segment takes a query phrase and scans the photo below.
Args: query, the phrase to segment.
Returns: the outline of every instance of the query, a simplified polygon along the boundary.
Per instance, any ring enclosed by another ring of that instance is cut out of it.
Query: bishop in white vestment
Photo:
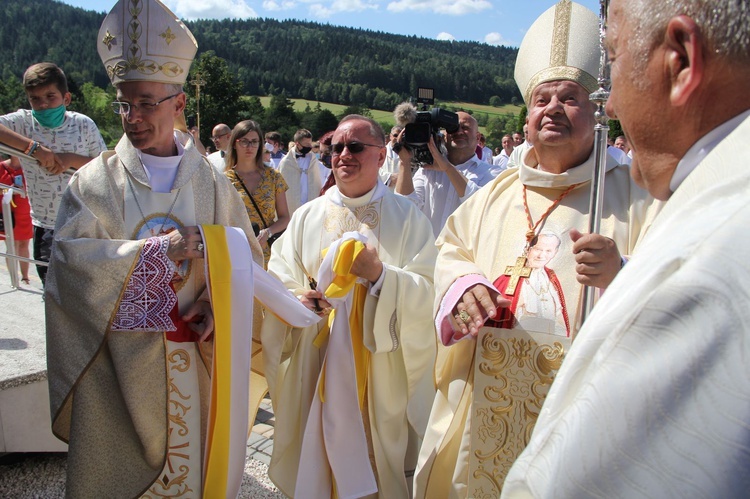
[[[262,254],[238,194],[223,174],[219,174],[195,148],[191,135],[173,129],[186,104],[182,87],[197,46],[188,29],[157,0],[137,2],[121,0],[104,20],[98,39],[99,51],[117,91],[116,111],[121,115],[125,134],[113,151],[105,152],[74,174],[61,202],[45,295],[49,386],[54,434],[69,443],[66,490],[67,497],[201,496],[204,488],[205,446],[212,436],[207,435],[214,340],[208,336],[225,317],[214,313],[203,266],[204,242],[197,226],[214,225],[240,227],[245,251],[244,267],[251,265],[250,258],[262,265]],[[254,323],[251,300],[239,328],[216,329],[217,334],[231,333],[248,339]],[[128,65],[133,55],[158,58],[159,73],[143,72],[143,64]],[[167,27],[174,36],[168,43],[160,35]],[[127,28],[139,27],[134,36],[124,36]],[[244,444],[240,458],[244,463]]]

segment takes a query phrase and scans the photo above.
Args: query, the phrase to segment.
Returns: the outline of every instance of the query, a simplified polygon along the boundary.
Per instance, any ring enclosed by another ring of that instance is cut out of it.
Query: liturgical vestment
[[[687,160],[700,162],[672,194],[627,265],[610,286],[586,322],[555,381],[528,446],[509,473],[502,497],[525,498],[640,497],[676,498],[695,497],[746,497],[750,488],[750,316],[750,268],[748,264],[750,200],[750,111],[726,123],[730,131],[701,161],[699,157],[717,136],[706,136],[689,150]]]
[[[153,277],[164,273],[157,267],[170,264],[162,258],[149,259],[149,252],[167,251],[158,235],[187,226],[211,224],[240,227],[248,235],[255,262],[262,264],[262,256],[237,190],[196,151],[188,135],[174,132],[183,154],[171,192],[153,192],[137,151],[124,135],[114,151],[103,153],[73,176],[62,202],[46,290],[48,371],[54,434],[69,443],[67,493],[68,497],[98,497],[114,489],[124,497],[184,494],[199,495],[211,368],[212,340],[201,344],[184,338],[174,340],[170,333],[177,316],[170,316],[170,278],[179,314],[184,314],[204,290],[206,283],[202,260],[188,260],[169,268],[166,282],[154,288]]]
[[[279,164],[278,169],[287,184],[288,188],[285,194],[286,196],[289,214],[292,214],[303,204],[302,199],[303,190],[306,192],[306,202],[318,197],[323,184],[320,173],[319,160],[312,154],[308,153],[309,160],[307,162],[308,168],[304,170],[300,168],[297,154],[296,147],[292,147],[288,153],[282,158]]]
[[[582,288],[577,282],[570,230],[588,231],[588,208],[595,153],[584,163],[557,175],[536,169],[536,153],[531,149],[525,151],[521,167],[504,172],[452,214],[438,239],[439,254],[435,274],[436,296],[436,324],[440,341],[436,366],[437,392],[419,461],[415,489],[415,497],[498,497],[507,470],[525,446],[547,392],[577,330]],[[608,155],[601,234],[613,239],[621,254],[630,254],[648,222],[653,203],[649,195],[632,182],[627,168],[619,165]],[[468,336],[455,342],[447,318],[466,289],[479,282],[496,287],[512,303],[508,309],[499,309],[499,320],[482,327],[477,338]],[[531,219],[535,224],[558,198],[560,202],[535,230],[539,237],[532,242],[525,261],[517,262],[524,253],[529,225],[524,205],[524,185]]]
[[[366,434],[369,459],[377,481],[378,498],[407,498],[418,451],[434,394],[432,368],[434,363],[436,343],[431,317],[434,294],[432,279],[436,251],[429,221],[410,200],[393,194],[379,181],[377,187],[361,198],[345,198],[336,187],[296,210],[286,232],[273,246],[268,272],[278,277],[296,296],[309,289],[308,276],[315,277],[321,265],[323,251],[347,233],[359,232],[376,248],[385,268],[378,294],[369,289],[360,311],[362,326],[361,348],[355,353],[367,359],[364,406],[353,417],[362,417]],[[274,317],[267,315],[262,328],[262,340],[266,363],[266,372],[276,418],[273,454],[268,475],[284,493],[292,497],[312,491],[295,490],[304,434],[330,339],[321,341],[320,327],[289,328]],[[337,376],[328,359],[325,377]],[[314,463],[330,473],[326,462]],[[348,452],[344,446],[336,451]]]

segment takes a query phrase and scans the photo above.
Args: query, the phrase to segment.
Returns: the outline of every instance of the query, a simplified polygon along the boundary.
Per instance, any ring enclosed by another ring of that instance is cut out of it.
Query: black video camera
[[[448,133],[455,133],[459,128],[459,120],[457,114],[440,108],[434,108],[429,111],[418,111],[414,122],[405,125],[404,138],[404,145],[413,152],[413,162],[420,166],[432,164],[434,160],[429,150],[428,145],[431,136],[433,137],[438,148],[444,155],[448,153],[439,131],[442,127]]]

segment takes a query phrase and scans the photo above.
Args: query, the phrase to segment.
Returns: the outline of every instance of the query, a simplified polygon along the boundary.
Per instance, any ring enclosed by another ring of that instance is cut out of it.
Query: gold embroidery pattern
[[[189,459],[186,449],[189,444],[190,432],[184,417],[192,410],[192,406],[188,405],[191,397],[183,395],[176,385],[173,377],[169,375],[169,411],[168,446],[166,460],[166,467],[161,476],[142,497],[151,499],[164,498],[190,497],[195,495],[193,490],[186,482],[191,467],[186,464],[175,465],[175,461]],[[183,373],[188,371],[192,365],[190,355],[185,349],[177,349],[167,354],[169,370]]]
[[[560,2],[556,5],[550,56],[550,66],[554,67],[567,65],[571,12],[572,14],[572,4],[569,0],[565,0]]]
[[[577,82],[586,88],[597,88],[598,82],[595,78],[582,70],[578,68],[567,66],[555,67],[547,68],[537,73],[531,78],[526,87],[524,94],[527,103],[529,102],[534,88],[544,82],[554,80],[569,80]]]
[[[479,347],[478,372],[493,379],[475,396],[472,447],[470,455],[470,488],[473,492],[472,497],[481,498],[492,498],[499,497],[503,482],[512,464],[527,444],[550,386],[561,365],[565,353],[563,345],[557,341],[553,345],[539,344],[532,339],[509,338],[487,331],[483,336]]]
[[[103,39],[102,38],[102,43],[107,46],[108,49],[111,50],[112,44],[115,40],[115,37],[107,30]]]
[[[176,40],[176,35],[171,31],[171,27],[167,27],[167,30],[159,35],[160,37],[164,39],[168,46],[175,38]]]
[[[170,433],[176,429],[179,436],[188,436],[189,430],[184,418],[191,408],[180,401],[188,402],[192,396],[187,396],[182,393],[174,382],[174,378],[169,377],[169,399],[170,409],[168,417],[170,424]],[[180,349],[171,352],[169,356],[170,370],[175,370],[179,372],[187,372],[190,368],[190,355],[184,350]]]
[[[382,200],[376,201],[378,202],[355,208],[353,211],[346,207],[329,205],[324,223],[324,230],[328,233],[333,233],[334,240],[340,238],[345,232],[362,232],[366,229],[373,230],[379,225],[380,219],[380,204]]]
[[[124,77],[127,72],[134,70],[145,75],[151,75],[161,72],[166,76],[172,78],[176,77],[184,72],[183,68],[177,63],[172,61],[159,65],[156,61],[142,58],[141,48],[139,43],[140,39],[143,34],[143,26],[138,16],[139,16],[143,9],[143,4],[142,0],[130,0],[128,10],[132,18],[127,26],[127,35],[131,42],[130,53],[125,56],[125,60],[120,60],[113,66],[107,65],[108,76],[112,79],[113,75],[120,77]],[[170,28],[162,36],[168,44],[177,36],[171,32]]]

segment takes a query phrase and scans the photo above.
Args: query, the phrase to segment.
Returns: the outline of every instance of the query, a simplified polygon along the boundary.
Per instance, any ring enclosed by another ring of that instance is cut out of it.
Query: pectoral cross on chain
[[[505,295],[514,295],[516,288],[521,277],[529,277],[532,269],[526,266],[527,256],[521,256],[517,258],[515,265],[511,266],[507,266],[504,275],[512,277],[511,278],[504,292]]]

